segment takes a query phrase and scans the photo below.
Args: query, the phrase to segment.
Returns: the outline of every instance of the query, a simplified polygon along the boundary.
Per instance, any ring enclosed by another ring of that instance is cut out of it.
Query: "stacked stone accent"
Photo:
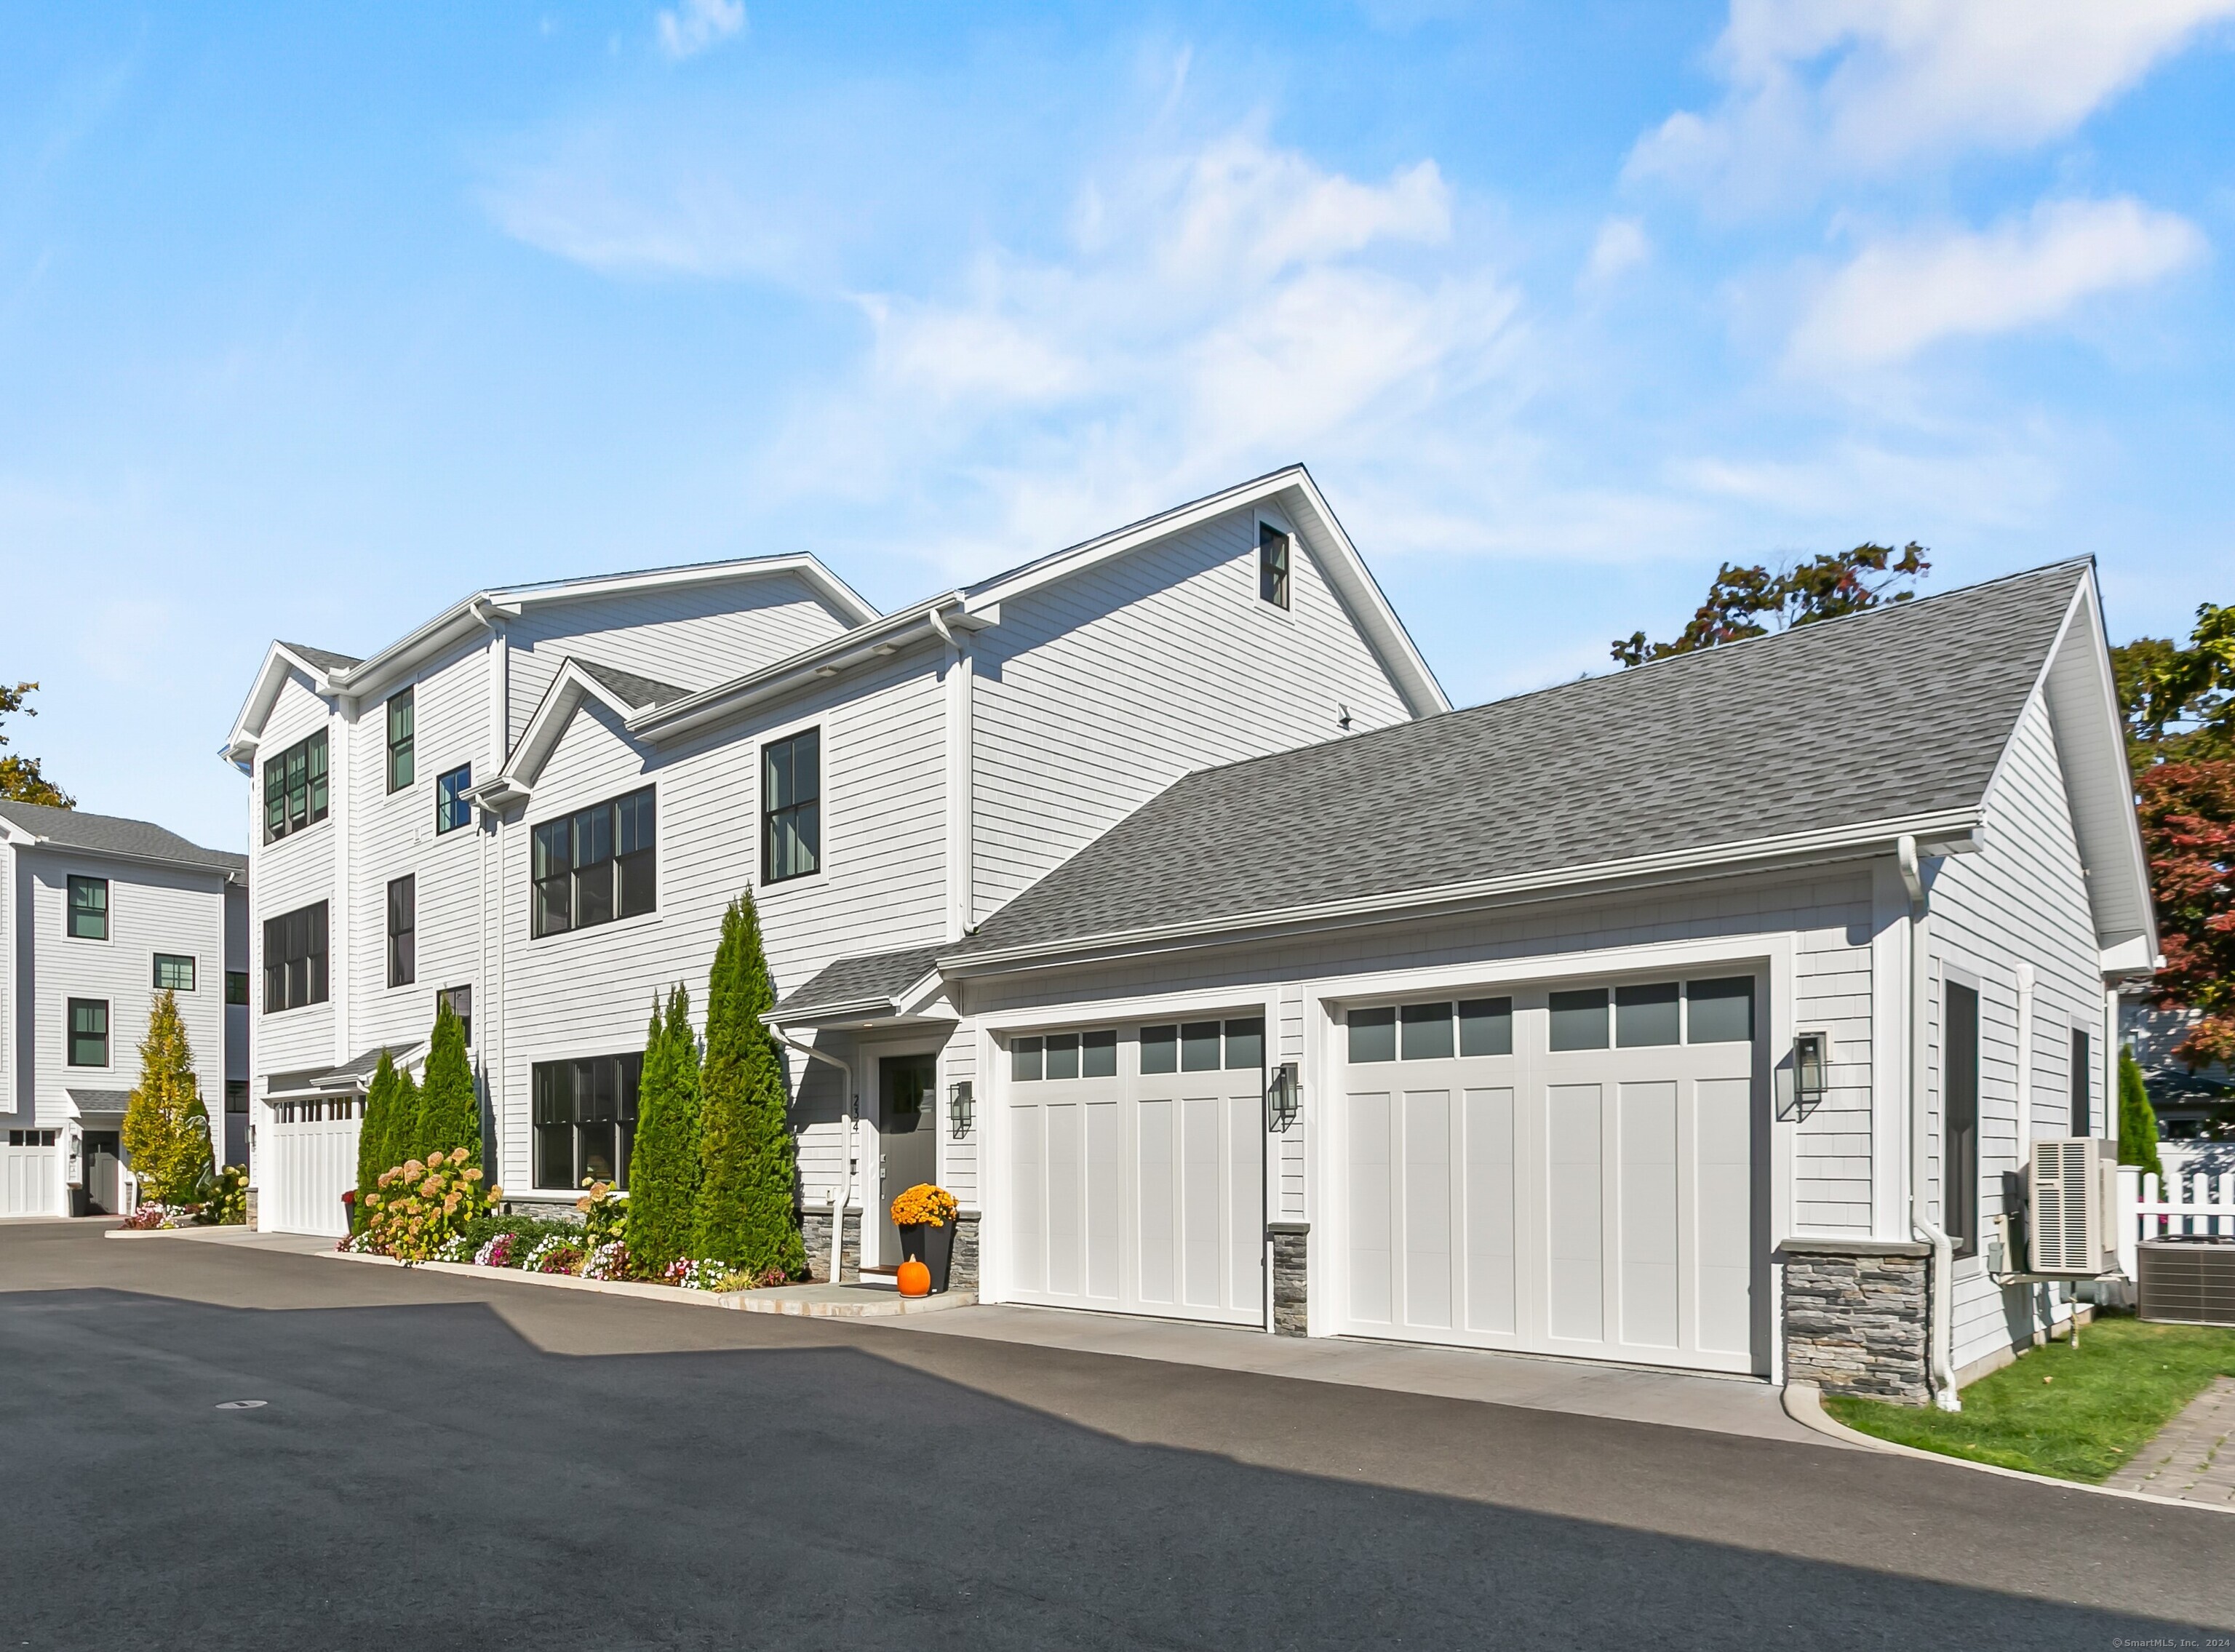
[[[960,1211],[957,1216],[949,1274],[949,1290],[977,1291],[980,1282],[980,1249],[979,1236],[980,1213],[976,1211]]]
[[[1919,1406],[1929,1403],[1927,1247],[1918,1242],[1826,1240],[1788,1241],[1783,1250],[1785,1369],[1787,1380],[1813,1384],[1826,1393],[1853,1394]]]
[[[1276,1334],[1292,1336],[1308,1335],[1308,1223],[1275,1223],[1267,1224],[1273,1250],[1273,1328]]]
[[[802,1238],[806,1253],[810,1282],[827,1283],[830,1243],[830,1212],[827,1207],[802,1212]],[[849,1208],[846,1212],[840,1283],[856,1282],[860,1276],[860,1209]]]

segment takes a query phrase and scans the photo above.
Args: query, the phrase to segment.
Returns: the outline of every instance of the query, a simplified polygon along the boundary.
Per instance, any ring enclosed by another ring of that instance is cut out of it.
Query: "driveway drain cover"
[[[243,1410],[264,1407],[269,1403],[262,1400],[239,1400],[234,1401],[220,1402],[213,1408],[221,1409],[237,1409]]]

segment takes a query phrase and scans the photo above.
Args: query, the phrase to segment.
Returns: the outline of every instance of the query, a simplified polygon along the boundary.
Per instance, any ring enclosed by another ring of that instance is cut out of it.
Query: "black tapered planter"
[[[904,1258],[923,1262],[931,1275],[930,1294],[941,1294],[948,1289],[955,1224],[948,1224],[912,1223],[898,1225]]]

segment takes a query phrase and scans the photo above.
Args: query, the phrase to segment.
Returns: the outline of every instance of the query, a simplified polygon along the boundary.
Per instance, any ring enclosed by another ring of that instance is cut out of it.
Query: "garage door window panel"
[[[1405,1060],[1447,1059],[1454,1053],[1452,1004],[1449,1001],[1406,1005],[1399,1009],[1400,1058]]]
[[[1391,1061],[1397,1059],[1396,1013],[1393,1007],[1353,1009],[1347,1016],[1348,1059],[1353,1065]]]
[[[1549,1048],[1555,1052],[1603,1050],[1609,1046],[1609,996],[1606,988],[1556,992],[1550,993],[1549,1006]]]
[[[1694,1045],[1723,1042],[1751,1042],[1753,1036],[1753,980],[1750,976],[1688,981],[1687,985],[1687,1041]]]
[[[1626,1048],[1677,1045],[1681,1039],[1681,1006],[1678,984],[1672,981],[1626,986],[1616,989],[1615,998],[1616,1046]]]
[[[1509,997],[1459,1001],[1458,1007],[1459,1055],[1465,1057],[1511,1055],[1513,1052],[1513,1000]]]

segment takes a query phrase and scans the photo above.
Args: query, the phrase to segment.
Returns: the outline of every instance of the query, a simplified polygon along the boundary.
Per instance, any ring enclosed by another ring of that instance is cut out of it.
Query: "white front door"
[[[1753,1156],[1758,981],[1725,975],[1352,1006],[1336,1036],[1343,1060],[1341,1262],[1335,1315],[1343,1331],[1360,1334],[1736,1372],[1755,1371]]]
[[[1250,1017],[1085,1029],[1009,1038],[1002,1049],[1009,1301],[1252,1325],[1263,1323],[1263,1019]]]

